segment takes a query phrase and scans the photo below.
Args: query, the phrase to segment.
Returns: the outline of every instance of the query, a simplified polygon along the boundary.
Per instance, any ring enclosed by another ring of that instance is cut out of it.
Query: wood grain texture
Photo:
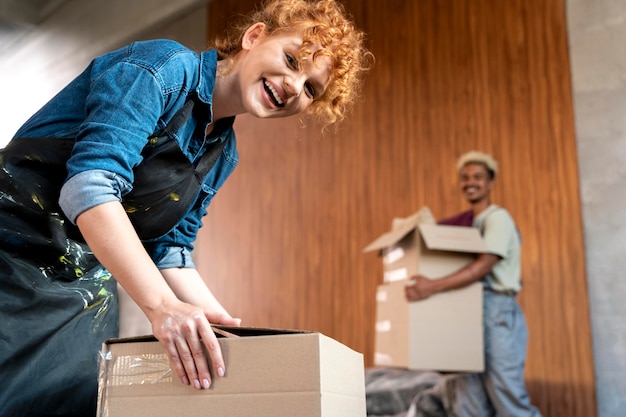
[[[381,260],[373,254],[362,254],[362,249],[389,226],[393,216],[408,216],[426,204],[438,218],[467,208],[456,185],[455,158],[472,148],[492,153],[502,167],[492,200],[510,210],[522,232],[524,288],[519,298],[526,314],[530,335],[526,374],[531,398],[547,417],[592,417],[597,415],[590,330],[564,0],[386,0],[344,0],[345,5],[366,32],[377,61],[368,78],[360,102],[338,132],[321,135],[315,125],[302,126],[298,119],[258,120],[242,115],[236,122],[241,164],[214,200],[197,243],[197,266],[224,305],[248,325],[309,329],[322,332],[365,354],[366,366],[373,364],[375,289],[382,276]],[[248,0],[213,0],[209,5],[209,36],[222,28],[232,14],[249,10],[255,2]]]

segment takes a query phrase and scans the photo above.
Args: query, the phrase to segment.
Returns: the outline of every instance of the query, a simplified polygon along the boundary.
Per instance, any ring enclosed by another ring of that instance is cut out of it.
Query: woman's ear
[[[257,22],[246,30],[242,38],[242,49],[247,50],[251,49],[255,43],[261,39],[265,36],[265,29],[266,25],[262,22]]]

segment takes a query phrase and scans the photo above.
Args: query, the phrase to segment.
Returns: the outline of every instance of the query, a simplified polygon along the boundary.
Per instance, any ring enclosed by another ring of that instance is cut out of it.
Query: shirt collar
[[[214,48],[209,50],[202,52],[200,56],[200,70],[198,86],[197,86],[196,91],[198,98],[203,102],[210,105],[212,104],[213,95],[216,77],[217,65],[217,52]]]

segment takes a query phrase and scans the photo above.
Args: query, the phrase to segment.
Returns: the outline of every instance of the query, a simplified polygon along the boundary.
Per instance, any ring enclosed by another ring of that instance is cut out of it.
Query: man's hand
[[[411,278],[410,283],[405,286],[405,296],[408,301],[418,301],[423,300],[428,298],[436,292],[436,287],[434,281],[428,278],[421,275],[418,275]]]

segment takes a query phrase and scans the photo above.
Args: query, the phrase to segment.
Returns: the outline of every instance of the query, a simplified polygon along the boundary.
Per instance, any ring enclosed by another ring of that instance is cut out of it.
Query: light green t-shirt
[[[486,245],[488,253],[499,256],[502,259],[496,263],[492,269],[492,273],[486,276],[487,286],[497,291],[504,291],[511,290],[518,292],[521,288],[521,269],[520,246],[521,242],[518,230],[513,219],[507,210],[496,205],[492,204],[476,217],[473,222],[473,226],[480,230]]]

